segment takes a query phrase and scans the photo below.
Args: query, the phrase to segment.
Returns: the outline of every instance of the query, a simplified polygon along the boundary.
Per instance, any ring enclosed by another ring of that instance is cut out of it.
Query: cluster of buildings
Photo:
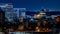
[[[43,16],[47,16],[48,19],[48,15],[49,16],[54,15],[54,12],[57,16],[58,15],[60,11],[56,11],[55,13],[55,11],[51,11],[44,9],[40,10],[42,11],[38,10],[40,11],[30,10],[26,10],[26,8],[14,8],[12,4],[8,3],[10,4],[0,4],[0,8],[2,9],[4,13],[4,17],[8,19],[8,21],[13,22],[13,19],[18,18],[19,20],[20,17],[29,18],[38,18]],[[0,12],[1,13],[1,10]],[[56,14],[56,12],[57,12],[57,13]],[[1,14],[0,15],[1,17]],[[50,15],[50,14],[51,14],[52,15]],[[2,16],[2,18],[3,18],[3,17]]]
[[[18,18],[22,16],[25,16],[25,10],[27,9],[23,8],[13,8],[13,5],[11,4],[0,4],[0,8],[5,14],[4,13],[5,17],[6,18],[10,21],[12,22],[14,18]],[[0,12],[1,12],[1,11],[0,10]]]

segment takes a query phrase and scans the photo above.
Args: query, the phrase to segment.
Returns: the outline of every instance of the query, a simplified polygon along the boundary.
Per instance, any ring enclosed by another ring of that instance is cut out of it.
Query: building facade
[[[18,17],[15,15],[17,15],[15,10],[13,9],[13,5],[11,4],[3,4],[5,5],[0,5],[0,7],[1,7],[4,12],[5,10],[5,16],[8,20],[8,21],[12,22],[13,20],[13,18]]]
[[[18,18],[23,17],[27,16],[26,15],[26,9],[24,8],[14,8],[15,12],[16,11]]]

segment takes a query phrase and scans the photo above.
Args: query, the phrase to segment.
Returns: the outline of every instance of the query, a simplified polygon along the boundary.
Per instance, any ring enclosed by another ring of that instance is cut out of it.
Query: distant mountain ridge
[[[46,12],[47,17],[48,16],[53,15],[60,15],[60,11],[50,11]],[[26,15],[31,15],[32,16],[37,13],[39,12],[32,12],[28,11],[27,10]]]
[[[49,11],[51,12],[46,12],[46,15],[60,15],[60,11]]]

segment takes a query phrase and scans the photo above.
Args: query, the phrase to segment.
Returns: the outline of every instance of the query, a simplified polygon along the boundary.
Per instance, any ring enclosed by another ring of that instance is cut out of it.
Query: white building
[[[20,18],[21,17],[25,17],[27,15],[25,14],[26,8],[15,8],[13,9],[17,12],[17,16]]]
[[[13,18],[15,18],[17,14],[16,15],[16,11],[14,11],[13,6],[12,4],[1,4],[0,7],[3,8],[1,9],[5,11],[5,16],[11,23],[13,20]]]

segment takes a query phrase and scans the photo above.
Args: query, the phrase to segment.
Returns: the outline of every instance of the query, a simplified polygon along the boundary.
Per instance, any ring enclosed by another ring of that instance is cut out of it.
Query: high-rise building
[[[18,19],[19,17],[19,8],[12,8],[16,11],[17,17]]]
[[[24,8],[20,8],[19,13],[20,16],[18,17],[25,17],[26,15],[26,9]]]
[[[2,4],[4,5],[0,5],[1,8],[3,8],[1,9],[5,11],[5,16],[8,20],[8,21],[12,22],[13,20],[13,18],[18,17],[15,15],[17,15],[15,10],[13,9],[13,5],[11,4]]]
[[[27,16],[26,15],[26,9],[24,8],[14,8],[15,12],[16,11],[18,18],[23,17]]]

